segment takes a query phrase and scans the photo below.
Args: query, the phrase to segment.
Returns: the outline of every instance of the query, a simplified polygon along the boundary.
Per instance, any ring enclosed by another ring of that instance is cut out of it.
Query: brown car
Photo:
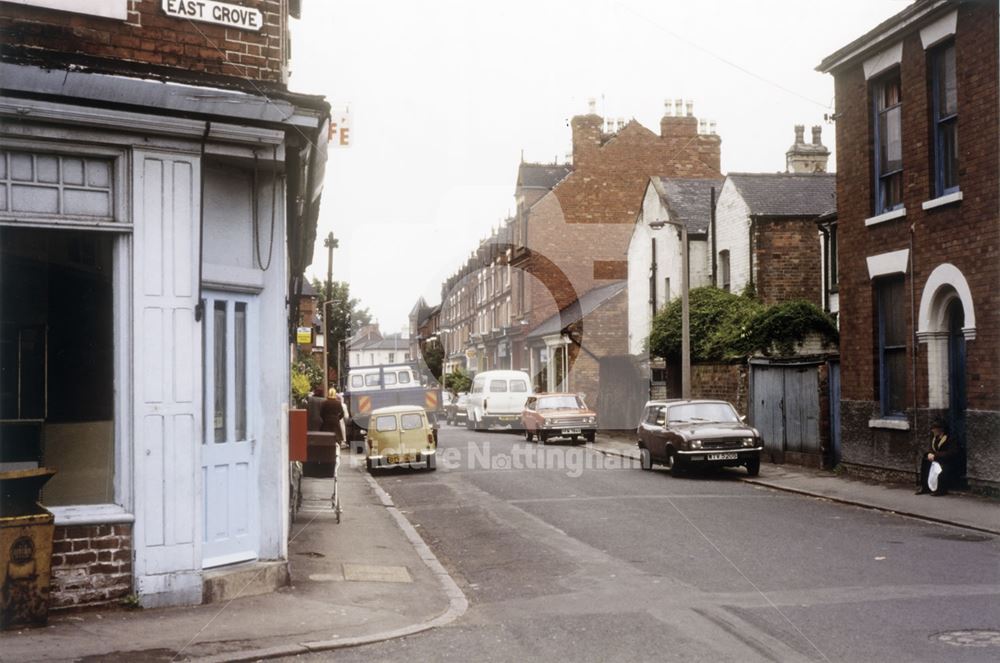
[[[760,468],[760,458],[764,445],[758,430],[746,424],[730,403],[724,401],[702,400],[668,400],[647,402],[637,429],[638,443],[642,469],[649,470],[656,464],[664,465],[674,476],[687,469],[714,467],[744,466],[750,476],[757,476]]]
[[[568,393],[543,393],[528,397],[521,418],[526,440],[530,442],[537,436],[538,441],[542,443],[554,438],[566,438],[575,442],[581,437],[590,442],[594,441],[597,425],[596,413],[588,408],[580,395]]]

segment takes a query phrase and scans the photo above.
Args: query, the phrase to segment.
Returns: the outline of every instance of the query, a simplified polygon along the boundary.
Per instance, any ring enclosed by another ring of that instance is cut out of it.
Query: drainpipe
[[[206,122],[201,142],[199,167],[200,179],[199,240],[198,273],[198,299],[194,312],[195,322],[202,322],[205,311],[205,301],[203,295],[203,270],[205,211],[205,185],[206,175],[205,158],[207,141],[211,128],[211,122]]]
[[[717,250],[716,227],[716,190],[714,186],[710,188],[710,230],[712,239],[711,242],[711,270],[712,286],[718,287],[717,272]]]
[[[911,326],[912,334],[911,375],[913,419],[912,434],[913,449],[918,448],[919,441],[918,437],[917,414],[918,401],[917,396],[917,362],[918,342],[915,316],[916,312],[915,301],[915,293],[914,268],[915,258],[914,248],[915,224],[910,223],[909,232],[909,272],[911,303]]]
[[[755,227],[757,219],[755,215],[751,215],[748,230],[748,251],[749,277],[748,284],[750,285],[750,289],[756,294],[756,288],[754,276],[754,245]]]
[[[651,323],[656,314],[656,292],[657,272],[656,249],[656,241],[655,237],[651,237],[651,249],[650,284],[650,297],[649,302],[651,306]]]

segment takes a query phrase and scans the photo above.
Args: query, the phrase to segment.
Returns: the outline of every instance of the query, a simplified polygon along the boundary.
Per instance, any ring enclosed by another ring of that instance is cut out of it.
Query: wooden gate
[[[814,364],[778,364],[751,362],[751,422],[761,433],[764,439],[765,451],[776,462],[784,462],[789,454],[821,456],[821,442],[819,430],[819,385],[818,366]]]

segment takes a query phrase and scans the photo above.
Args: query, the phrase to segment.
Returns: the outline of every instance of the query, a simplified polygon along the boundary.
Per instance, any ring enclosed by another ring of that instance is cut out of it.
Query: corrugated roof
[[[817,216],[836,208],[836,176],[832,174],[756,173],[735,173],[728,175],[727,179],[731,180],[754,216]]]
[[[721,191],[724,179],[690,179],[658,177],[654,179],[659,185],[658,189],[660,196],[670,213],[671,219],[685,224],[689,233],[708,233],[711,215],[711,188],[716,187],[716,196]]]
[[[522,188],[543,188],[547,190],[551,189],[572,171],[572,166],[565,164],[547,164],[521,163],[518,170],[517,187]]]
[[[578,298],[577,302],[565,308],[560,312],[551,316],[536,327],[528,334],[527,338],[536,338],[558,333],[567,325],[581,320],[615,296],[624,291],[628,281],[622,280],[607,285],[594,288]]]

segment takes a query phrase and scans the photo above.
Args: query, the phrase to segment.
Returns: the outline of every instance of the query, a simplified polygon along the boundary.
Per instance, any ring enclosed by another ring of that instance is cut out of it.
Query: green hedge
[[[723,361],[743,358],[759,352],[765,354],[791,354],[795,343],[803,341],[810,332],[818,332],[827,343],[837,344],[840,340],[834,320],[818,307],[808,302],[796,301],[770,306],[763,305],[750,294],[735,295],[713,287],[703,287],[690,291],[690,326],[692,359],[698,361]],[[681,334],[682,302],[678,297],[655,316],[648,342],[648,349],[653,356],[676,358],[681,354]]]

